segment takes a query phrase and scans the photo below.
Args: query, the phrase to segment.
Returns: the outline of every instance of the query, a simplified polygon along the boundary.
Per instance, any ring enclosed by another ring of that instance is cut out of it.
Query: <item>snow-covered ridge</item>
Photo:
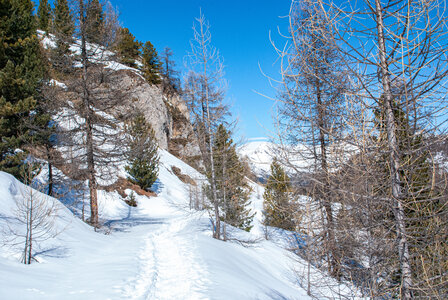
[[[304,145],[292,146],[282,146],[271,142],[263,141],[252,141],[245,144],[238,148],[238,153],[243,159],[247,160],[253,172],[261,182],[267,181],[266,180],[270,174],[270,165],[275,157],[280,163],[285,162],[286,157],[288,160],[288,164],[286,164],[285,169],[288,172],[292,172],[296,173],[297,171],[306,172],[308,171],[312,161],[304,157],[304,154],[308,153],[309,149],[306,149]],[[293,166],[294,170],[290,167]]]

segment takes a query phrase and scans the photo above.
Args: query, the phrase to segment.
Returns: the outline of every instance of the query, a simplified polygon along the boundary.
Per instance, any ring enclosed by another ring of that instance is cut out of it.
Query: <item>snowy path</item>
[[[219,241],[211,237],[210,220],[206,213],[189,210],[189,188],[171,172],[171,166],[179,166],[184,174],[197,178],[200,174],[168,153],[162,152],[162,161],[157,188],[158,196],[150,198],[137,195],[138,208],[131,208],[124,203],[118,193],[100,193],[102,217],[112,229],[110,234],[97,233],[66,209],[61,209],[58,225],[63,231],[56,239],[47,241],[42,248],[48,250],[38,255],[40,263],[26,266],[19,263],[17,257],[20,253],[0,247],[0,299],[11,300],[63,299],[68,300],[104,300],[127,299],[151,300],[180,299],[309,299],[304,290],[297,285],[294,269],[296,262],[287,251],[268,241],[262,241],[249,247],[243,247],[239,243]],[[0,209],[0,228],[5,225],[5,216],[10,216],[15,197],[11,185],[17,184],[12,177],[0,172],[0,194],[4,202]],[[250,233],[233,229],[232,234],[237,238],[249,241],[259,237],[259,232]]]
[[[206,285],[207,271],[205,265],[197,255],[197,245],[190,239],[194,238],[186,232],[187,223],[192,222],[184,217],[172,218],[165,219],[165,223],[156,230],[148,234],[145,238],[145,244],[140,251],[138,258],[141,263],[138,275],[130,281],[124,292],[125,297],[132,299],[208,299],[205,293],[207,289]],[[179,295],[184,295],[183,298],[179,298]]]

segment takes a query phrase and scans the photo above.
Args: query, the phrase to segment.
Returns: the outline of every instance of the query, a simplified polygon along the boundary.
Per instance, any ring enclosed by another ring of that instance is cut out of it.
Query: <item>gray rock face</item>
[[[114,82],[120,85],[121,89],[126,90],[127,98],[128,103],[124,104],[123,108],[137,111],[143,113],[146,119],[151,125],[153,129],[160,148],[167,150],[169,137],[171,133],[172,120],[164,100],[164,97],[159,89],[150,85],[138,74],[130,70],[119,70],[114,75]]]
[[[120,85],[120,88],[124,89],[129,98],[123,108],[137,110],[143,113],[146,119],[151,125],[154,130],[160,148],[168,150],[173,154],[187,162],[193,162],[200,154],[199,144],[194,133],[193,128],[189,120],[189,115],[187,107],[183,99],[178,96],[168,98],[156,87],[149,84],[138,74],[131,70],[121,70],[116,72],[114,82]]]

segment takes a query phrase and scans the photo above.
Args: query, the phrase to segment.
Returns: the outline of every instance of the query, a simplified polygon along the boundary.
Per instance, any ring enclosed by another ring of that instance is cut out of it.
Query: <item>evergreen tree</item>
[[[238,156],[232,139],[228,130],[221,124],[217,127],[213,147],[214,159],[216,174],[216,188],[220,206],[223,213],[222,220],[235,227],[248,231],[252,228],[253,215],[248,207],[250,203],[249,197],[251,190],[245,177],[245,169],[244,165],[240,160]]]
[[[135,40],[135,38],[130,32],[128,28],[121,28],[120,30],[118,42],[116,49],[121,63],[131,67],[135,68],[136,66],[135,60],[139,58],[141,43]]]
[[[144,45],[142,51],[142,62],[143,64],[142,71],[146,80],[152,84],[158,84],[161,82],[159,72],[160,74],[160,64],[157,52],[155,48],[149,40]]]
[[[104,31],[104,18],[103,7],[99,0],[90,0],[87,5],[86,18],[85,22],[86,30],[86,40],[91,43],[100,44],[103,37],[101,35]]]
[[[293,216],[293,208],[290,197],[291,191],[290,179],[280,164],[275,159],[271,165],[271,174],[268,179],[263,196],[264,202],[263,201],[264,215],[264,225],[276,227],[288,230],[294,230],[295,228]]]
[[[400,184],[403,195],[402,203],[404,207],[405,227],[410,243],[409,250],[411,257],[411,266],[416,274],[427,272],[422,265],[422,260],[432,270],[437,268],[438,260],[431,259],[444,251],[448,251],[447,247],[442,245],[440,238],[442,235],[442,240],[446,240],[446,235],[434,231],[435,224],[441,222],[440,218],[436,217],[443,209],[442,196],[433,184],[433,170],[431,154],[424,143],[428,143],[423,136],[416,122],[410,119],[416,114],[406,103],[405,88],[402,82],[393,82],[392,91],[393,95],[392,110],[396,124],[395,133],[397,138],[400,167],[399,172],[401,180]],[[375,187],[377,194],[384,197],[392,197],[392,190],[387,184],[391,179],[391,168],[388,162],[387,141],[388,135],[385,121],[386,117],[382,102],[375,110],[375,122],[378,132],[376,140],[382,154],[378,156],[375,165],[377,169],[377,176],[381,179]],[[387,207],[382,217],[386,221],[384,225],[386,231],[394,219],[394,207]],[[394,284],[399,284],[401,275],[399,270],[395,270],[391,277]],[[393,231],[390,237],[396,237]],[[384,101],[384,96],[379,100]]]
[[[130,176],[128,179],[132,182],[138,185],[143,189],[148,190],[156,180],[158,175],[159,158],[158,153],[158,147],[155,139],[154,132],[150,125],[146,122],[145,118],[142,114],[138,114],[127,127],[129,152],[128,157],[129,165],[125,167]]]
[[[60,36],[66,39],[72,39],[74,31],[74,23],[72,14],[68,5],[67,0],[55,0],[54,5],[55,5],[54,9],[53,24],[53,30],[59,39],[59,35]]]
[[[30,116],[36,119],[40,117],[37,110],[39,97],[39,90],[43,80],[44,72],[40,47],[36,32],[36,20],[33,14],[33,3],[28,0],[15,1],[9,0],[3,0],[0,7],[0,169],[20,178],[20,168],[27,153],[23,151],[26,145],[32,141],[33,127]],[[31,115],[31,111],[36,112]],[[22,151],[15,150],[22,149]]]
[[[38,28],[48,33],[48,32],[50,28],[51,14],[50,16],[51,11],[51,7],[47,0],[40,0],[38,8],[37,17],[38,15]]]
[[[161,64],[162,64],[161,68],[162,86],[162,92],[167,95],[170,96],[180,92],[181,88],[180,87],[180,81],[178,77],[179,72],[175,69],[175,62],[176,61],[172,60],[173,53],[171,49],[166,46],[160,57]]]
[[[68,5],[67,0],[55,0],[54,5],[53,33],[55,34],[56,38],[56,47],[53,51],[51,59],[53,66],[57,71],[67,73],[70,69],[72,65],[72,60],[71,56],[70,45],[73,41],[74,27],[74,23],[72,14]]]

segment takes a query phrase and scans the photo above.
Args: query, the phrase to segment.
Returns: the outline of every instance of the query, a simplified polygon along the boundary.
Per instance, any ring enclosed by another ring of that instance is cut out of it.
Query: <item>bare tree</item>
[[[354,256],[359,249],[357,261],[365,261],[361,256],[369,254],[374,268],[367,283],[371,297],[389,294],[405,299],[417,297],[442,297],[446,296],[447,272],[438,267],[445,252],[438,242],[445,237],[444,222],[440,222],[446,215],[446,192],[445,171],[438,167],[429,149],[431,145],[445,139],[446,117],[446,81],[448,73],[446,14],[440,1],[374,1],[348,2],[336,5],[330,1],[305,1],[320,11],[313,15],[322,19],[325,25],[325,42],[333,46],[340,60],[331,64],[335,70],[340,65],[349,80],[350,88],[342,92],[347,104],[339,108],[347,115],[342,118],[347,125],[343,131],[331,131],[332,140],[341,138],[356,151],[341,150],[345,157],[339,164],[330,168],[329,196],[339,201],[342,206],[338,213],[336,242],[339,249],[343,248],[343,242],[350,241],[341,234],[351,226],[353,249],[352,254],[344,253],[343,260]],[[301,39],[292,35],[293,44],[306,45],[313,39]],[[318,121],[317,127],[327,134],[333,127],[320,126]],[[318,53],[319,48],[314,46],[309,48],[312,53],[308,58]],[[319,70],[311,70],[310,75],[321,78]],[[323,90],[329,91],[338,86],[330,81],[330,86]],[[327,181],[318,180],[318,185]],[[364,240],[358,237],[366,235]]]
[[[331,3],[327,6],[321,0],[321,6],[325,7],[329,17],[337,16],[337,22],[330,23],[346,61],[345,65],[355,83],[357,99],[368,109],[376,111],[370,127],[375,129],[377,138],[367,137],[373,142],[369,150],[370,156],[380,160],[387,171],[386,182],[379,191],[371,190],[367,195],[372,196],[372,192],[387,199],[384,203],[388,209],[395,232],[393,236],[398,262],[397,281],[394,285],[394,292],[404,299],[423,296],[436,295],[430,290],[437,286],[437,290],[446,292],[446,270],[423,279],[418,270],[426,269],[422,264],[426,255],[427,262],[440,259],[436,253],[422,251],[422,241],[432,243],[434,231],[422,230],[426,226],[442,228],[438,219],[447,211],[440,208],[443,193],[434,191],[434,185],[442,187],[446,185],[443,180],[436,183],[437,177],[436,164],[427,150],[429,145],[445,137],[441,134],[446,126],[446,81],[448,73],[447,52],[448,41],[447,37],[446,16],[443,3],[439,1],[363,1],[359,7],[351,7],[349,3],[339,7]],[[379,176],[370,166],[371,175]],[[383,216],[383,221],[388,222],[387,216]]]
[[[58,117],[58,122],[62,125],[59,134],[60,141],[65,158],[71,167],[67,170],[74,179],[87,180],[90,198],[90,222],[94,227],[98,226],[98,210],[97,189],[102,180],[105,184],[114,179],[117,165],[123,160],[124,154],[123,129],[121,123],[127,110],[119,108],[123,105],[127,91],[118,84],[119,76],[114,68],[113,55],[109,50],[113,48],[118,26],[115,12],[110,5],[101,6],[101,19],[94,16],[98,13],[89,13],[91,6],[83,0],[77,0],[78,7],[75,12],[78,55],[75,56],[75,74],[66,83],[66,88],[59,96],[64,107]],[[92,30],[93,23],[98,25],[96,31]],[[88,20],[93,15],[96,19]],[[94,39],[95,43],[87,42]],[[93,8],[98,9],[96,4]],[[101,24],[96,23],[100,20]]]
[[[56,236],[57,232],[55,226],[55,222],[57,215],[57,206],[54,200],[29,186],[20,186],[20,192],[15,197],[15,218],[8,224],[9,230],[8,234],[10,237],[7,243],[16,246],[23,247],[21,261],[25,264],[31,264],[32,261],[35,260],[33,250],[41,243]],[[33,168],[29,164],[27,168],[23,168],[25,184],[31,185],[35,176],[35,172],[33,172]]]
[[[328,145],[313,152],[321,162],[327,161],[327,169],[321,163],[322,177],[317,171],[305,176],[313,190],[317,187],[317,195],[337,201],[340,207],[334,216],[332,244],[340,251],[334,257],[359,267],[348,267],[349,273],[342,273],[361,286],[364,292],[372,297],[391,295],[405,299],[418,297],[443,298],[447,295],[448,272],[439,266],[446,257],[446,250],[439,242],[446,238],[445,222],[446,214],[446,172],[435,159],[431,146],[446,140],[446,81],[448,73],[446,13],[442,1],[369,1],[337,3],[321,0],[311,0],[300,3],[293,1],[290,15],[291,45],[298,57],[279,49],[283,62],[285,91],[280,99],[289,108],[286,113],[287,125],[300,125],[287,127],[288,137],[307,136],[301,121],[317,121],[309,127],[318,132],[307,145]],[[314,116],[309,112],[310,106],[299,106],[290,100],[319,94],[319,87],[323,96],[336,90],[335,96],[343,100],[335,111],[322,106]],[[303,20],[303,16],[297,15],[293,7],[302,5],[314,8],[305,31],[295,31],[295,20]],[[326,60],[314,38],[331,48],[337,61]],[[330,73],[321,70],[341,71],[334,81]],[[309,81],[312,88],[299,89],[295,87],[306,87]],[[325,26],[316,26],[314,19]],[[331,121],[338,116],[342,122]],[[330,216],[327,209],[324,221]],[[335,142],[342,146],[333,148]],[[317,57],[317,63],[309,64]]]
[[[278,50],[282,60],[282,86],[279,99],[280,126],[283,132],[287,132],[286,136],[279,136],[282,143],[302,146],[298,151],[294,151],[292,147],[287,147],[288,156],[300,156],[303,160],[308,162],[308,170],[304,174],[312,184],[309,190],[311,198],[318,202],[324,210],[322,226],[324,224],[323,241],[325,245],[328,264],[328,269],[333,276],[340,278],[340,267],[341,259],[335,236],[335,216],[332,208],[335,196],[331,192],[332,178],[331,169],[337,167],[335,157],[330,156],[330,152],[341,142],[344,124],[343,117],[345,101],[344,92],[347,79],[340,66],[341,58],[331,36],[330,29],[319,6],[312,1],[293,1],[290,9],[289,22],[290,44],[286,49]],[[288,166],[298,172],[297,166],[289,161]]]
[[[198,138],[203,161],[210,179],[209,181],[211,188],[211,200],[214,211],[214,220],[213,237],[219,239],[221,234],[219,206],[216,187],[216,174],[213,151],[213,134],[227,112],[227,108],[222,103],[224,95],[223,62],[219,52],[211,43],[212,36],[210,30],[210,26],[201,11],[200,16],[196,18],[193,28],[194,37],[191,41],[191,51],[186,58],[186,64],[188,65],[189,71],[185,79],[184,90],[184,94],[191,116],[191,120]]]

